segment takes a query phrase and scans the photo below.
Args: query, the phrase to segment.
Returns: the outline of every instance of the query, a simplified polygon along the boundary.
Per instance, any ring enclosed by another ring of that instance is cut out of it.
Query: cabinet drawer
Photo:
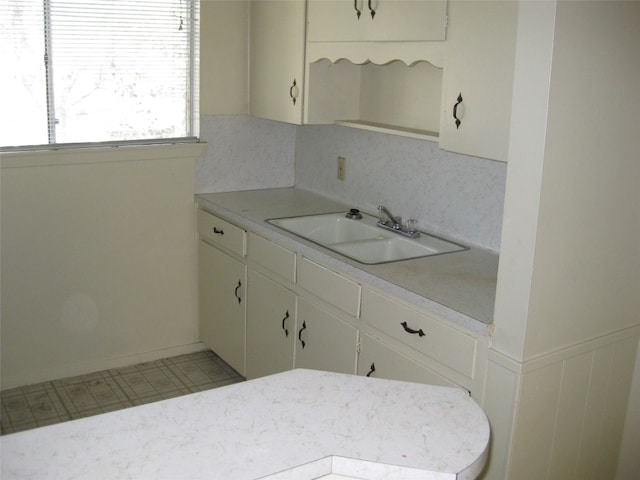
[[[339,309],[355,317],[359,316],[360,299],[361,289],[360,285],[346,278],[341,275],[315,263],[303,257],[298,268],[298,283],[301,287]]]
[[[371,290],[365,289],[363,293],[362,308],[362,319],[369,324],[413,349],[470,378],[474,378],[475,362],[478,340],[472,336],[446,325],[440,321],[424,313],[417,311],[398,301]]]
[[[246,246],[245,231],[238,227],[209,213],[202,210],[198,210],[198,215],[197,219],[198,227],[198,231],[201,236],[207,239],[212,243],[223,247],[236,254],[244,257],[246,254]]]
[[[248,256],[253,261],[286,280],[295,283],[296,253],[289,250],[273,242],[253,233],[248,233]]]

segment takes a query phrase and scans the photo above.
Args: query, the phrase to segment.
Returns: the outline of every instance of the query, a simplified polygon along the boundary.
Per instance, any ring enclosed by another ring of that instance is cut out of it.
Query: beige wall
[[[204,145],[36,152],[28,154],[2,154],[1,195],[2,266],[1,345],[2,389],[201,349],[197,326],[196,258],[193,204],[195,165]],[[248,3],[244,0],[203,0],[201,12],[201,114],[245,114],[247,110]]]
[[[201,115],[220,114],[246,114],[248,110],[248,0],[201,0],[201,49],[200,80],[201,84],[200,103],[200,111]]]
[[[1,198],[2,264],[1,368],[3,389],[200,349],[197,326],[195,263],[196,259],[193,192],[194,163],[201,150],[201,145],[113,148],[13,154],[2,154]]]
[[[555,2],[520,2],[512,105],[509,156],[506,181],[499,269],[499,281],[497,286],[494,321],[499,327],[493,336],[493,347],[505,355],[521,361],[526,337],[526,322],[530,300],[532,276],[536,245],[544,152],[545,147],[549,91],[549,81],[553,51],[555,16]]]
[[[637,471],[638,461],[628,454],[618,467],[618,453],[624,427],[629,439],[637,438],[638,418],[633,416],[624,424],[640,331],[640,161],[639,93],[640,59],[635,51],[640,43],[640,3],[636,2],[522,2],[520,8],[510,146],[495,317],[495,333],[490,360],[485,408],[492,424],[494,454],[488,478],[548,479],[561,478],[615,478],[616,470]]]
[[[520,56],[523,82],[514,99],[514,117],[509,161],[501,254],[501,277],[509,281],[499,282],[496,312],[495,347],[516,359],[524,360],[640,323],[640,267],[639,164],[640,133],[636,114],[640,104],[637,85],[640,74],[640,58],[633,53],[640,40],[638,29],[639,5],[635,2],[559,2],[557,12],[553,10],[553,3],[531,8],[555,15],[555,31],[528,46],[522,41],[520,51],[530,50],[528,56]],[[531,46],[544,43],[545,38],[554,42],[534,52]],[[540,20],[540,28],[554,24]],[[530,20],[527,26],[534,28],[536,23]],[[535,65],[532,60],[544,59]]]
[[[640,42],[640,5],[635,2],[559,2],[555,40],[541,199],[525,357],[530,358],[573,344],[640,323],[640,124],[638,120],[640,68],[640,56],[636,53]]]

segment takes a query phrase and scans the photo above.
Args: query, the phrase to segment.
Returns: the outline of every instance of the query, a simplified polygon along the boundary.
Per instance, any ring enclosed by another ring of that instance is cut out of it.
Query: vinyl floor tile
[[[243,378],[210,350],[140,364],[11,389],[0,392],[0,414],[1,434],[7,434],[117,410],[240,382]]]

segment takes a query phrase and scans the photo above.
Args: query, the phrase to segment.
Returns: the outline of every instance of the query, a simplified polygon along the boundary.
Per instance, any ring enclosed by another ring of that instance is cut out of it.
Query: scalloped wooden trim
[[[364,64],[369,62],[379,65],[384,65],[394,61],[400,61],[410,66],[422,61],[426,61],[438,68],[443,68],[443,42],[308,42],[306,55],[308,62],[312,63],[322,59],[327,59],[333,63],[342,60],[347,60],[355,64]]]

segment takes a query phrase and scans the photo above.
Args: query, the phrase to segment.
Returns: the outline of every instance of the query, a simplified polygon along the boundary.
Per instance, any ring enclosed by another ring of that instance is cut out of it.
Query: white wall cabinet
[[[446,0],[415,1],[395,0],[308,0],[308,16],[309,22],[308,41],[354,42],[369,41],[423,41],[444,40],[446,24]]]
[[[250,5],[250,55],[249,78],[249,113],[254,116],[301,125],[303,117],[304,60],[305,36],[305,1],[259,0],[251,0]]]
[[[435,139],[439,123],[442,54],[439,43],[424,40],[442,40],[445,34],[446,22],[446,2],[440,0],[427,2],[375,0],[370,3],[377,13],[372,21],[367,1],[363,3],[369,13],[357,21],[351,1],[313,1],[307,6],[303,0],[290,1],[252,0],[249,5],[250,52],[249,57],[249,113],[254,116],[295,124],[323,124],[339,122],[359,128],[395,133],[413,137]]]
[[[336,123],[352,127],[418,138],[437,139],[439,119],[442,77],[442,45],[446,32],[446,1],[360,0],[353,2],[342,0],[329,1],[311,0],[308,5],[308,17],[304,122],[308,124]],[[354,7],[363,9],[359,18]]]
[[[439,131],[440,135],[439,144],[441,148],[459,153],[492,159],[506,161],[509,138],[511,103],[513,82],[518,4],[513,1],[466,1],[456,0],[449,2],[449,29],[444,60],[441,109]]]
[[[305,10],[304,2],[253,0],[251,4],[250,89],[250,113],[256,116],[297,124],[319,124],[336,123],[353,127],[437,141],[442,149],[468,155],[506,161],[509,136],[518,5],[516,1],[469,1],[465,0],[435,1],[375,0],[310,0]],[[372,20],[370,6],[376,12]]]

